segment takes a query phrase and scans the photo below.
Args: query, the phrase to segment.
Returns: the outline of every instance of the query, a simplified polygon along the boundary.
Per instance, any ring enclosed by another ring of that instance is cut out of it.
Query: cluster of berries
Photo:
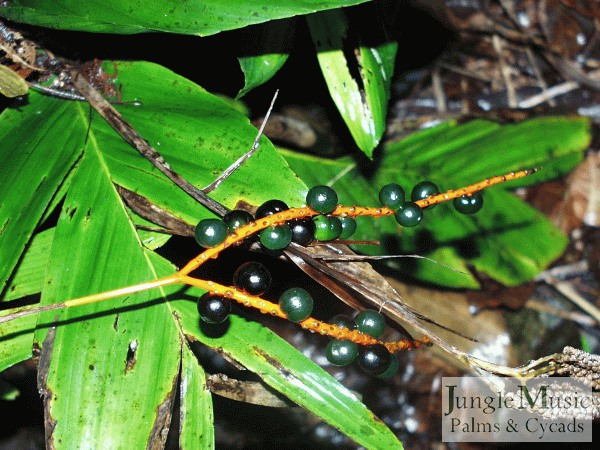
[[[305,217],[285,220],[262,229],[259,235],[260,244],[269,251],[283,250],[292,242],[306,247],[314,241],[327,241],[350,238],[356,230],[356,221],[350,214],[339,209],[337,192],[328,186],[317,186],[310,189],[306,197],[306,205],[312,212]],[[352,339],[334,338],[326,347],[325,354],[331,364],[339,366],[348,365],[358,358],[359,366],[368,373],[384,378],[392,376],[398,370],[398,362],[385,345],[378,343],[358,346]],[[247,211],[233,210],[222,219],[205,219],[198,224],[195,231],[195,238],[202,247],[211,248],[221,245],[230,234],[263,218],[289,211],[289,206],[279,200],[269,200],[258,208],[254,217]],[[423,211],[417,202],[439,194],[437,186],[430,182],[421,182],[413,189],[410,202],[405,201],[405,193],[402,187],[396,184],[389,184],[380,189],[379,198],[386,211],[375,209],[371,216],[393,214],[400,225],[410,227],[418,225],[423,217]],[[251,296],[257,297],[265,293],[271,284],[272,278],[265,266],[257,262],[247,262],[235,271],[233,282],[235,289]],[[354,320],[346,316],[336,316],[329,323],[338,329],[355,330],[359,333],[377,339],[384,333],[385,319],[378,311],[366,310],[359,313]],[[306,290],[296,287],[286,291],[280,296],[278,304],[288,320],[298,323],[310,318],[314,301]],[[198,302],[198,309],[201,319],[210,323],[219,323],[226,320],[231,310],[229,299],[221,295],[206,293]],[[454,206],[460,213],[471,214],[482,208],[482,198],[479,192],[454,198]]]
[[[292,242],[305,246],[310,244],[313,240],[324,241],[350,238],[356,230],[356,221],[349,214],[332,215],[338,206],[338,197],[336,191],[327,186],[317,186],[310,189],[306,197],[307,206],[319,214],[303,219],[293,219],[281,224],[263,229],[260,234],[260,242],[267,250],[280,250],[285,248]],[[259,207],[254,218],[249,212],[241,210],[233,210],[222,219],[204,219],[196,227],[195,238],[202,247],[209,248],[221,244],[227,236],[238,228],[259,219],[289,210],[288,205],[279,200],[269,200]],[[418,225],[423,217],[423,210],[416,202],[425,200],[429,197],[439,195],[439,190],[434,183],[425,181],[416,185],[411,194],[411,202],[405,201],[405,193],[402,187],[396,184],[388,184],[381,189],[379,196],[382,205],[393,211],[398,224],[409,228]],[[480,191],[454,198],[454,206],[457,211],[466,214],[472,214],[480,210],[483,205],[483,198]],[[383,210],[378,210],[381,216]],[[425,208],[433,208],[433,205]]]
[[[401,186],[393,183],[387,185],[382,188],[379,193],[379,200],[385,206],[395,211],[395,218],[400,225],[406,227],[413,227],[419,224],[423,217],[423,209],[436,207],[434,205],[426,206],[422,209],[416,202],[425,200],[429,197],[439,195],[440,193],[438,187],[433,183],[428,181],[424,181],[417,184],[412,190],[410,202],[405,200],[405,192]],[[465,214],[472,214],[477,212],[483,207],[483,197],[479,191],[469,195],[465,195],[455,198],[453,202],[455,209],[459,212]]]

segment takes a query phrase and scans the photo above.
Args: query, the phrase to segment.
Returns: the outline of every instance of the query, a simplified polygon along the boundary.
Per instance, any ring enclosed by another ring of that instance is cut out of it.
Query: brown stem
[[[116,184],[119,193],[129,207],[137,214],[145,219],[166,229],[161,231],[178,235],[192,237],[194,234],[195,227],[185,222],[150,202],[147,198]]]
[[[142,137],[121,115],[110,103],[103,98],[79,72],[73,70],[72,75],[74,81],[74,85],[81,95],[85,97],[90,104],[111,126],[119,135],[139,152],[172,181],[189,195],[217,215],[222,217],[230,210],[223,205],[209,197],[200,190],[195,187],[174,171],[159,153],[152,147]]]

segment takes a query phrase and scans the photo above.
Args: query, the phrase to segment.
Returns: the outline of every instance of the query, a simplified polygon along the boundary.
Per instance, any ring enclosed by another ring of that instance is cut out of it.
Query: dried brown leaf
[[[396,280],[387,279],[401,296],[406,305],[434,320],[474,338],[477,342],[465,340],[454,333],[444,330],[435,331],[439,337],[449,344],[460,348],[465,352],[494,363],[513,366],[518,362],[510,341],[508,329],[501,311],[495,310],[484,310],[475,316],[471,314],[466,293],[447,291],[404,284]],[[433,346],[431,351],[457,367],[465,368],[452,358],[448,358],[448,354]]]
[[[158,225],[175,234],[183,236],[194,236],[194,226],[188,224],[162,209],[153,204],[146,198],[121,186],[117,185],[119,193],[129,207],[137,214],[147,220]]]
[[[295,406],[295,404],[280,394],[271,389],[262,382],[242,381],[230,378],[223,374],[207,375],[207,385],[212,393],[234,400],[263,406],[274,407],[286,407]]]
[[[383,276],[373,269],[369,263],[349,261],[325,263],[319,260],[322,256],[343,255],[353,255],[353,251],[344,245],[323,244],[319,246],[306,248],[298,246],[288,246],[288,251],[303,259],[305,263],[319,270],[333,280],[349,294],[353,297],[352,304],[359,301],[362,310],[369,307],[379,309],[397,324],[400,330],[408,334],[403,327],[407,324],[430,339],[434,343],[438,345],[458,358],[464,358],[464,353],[441,339],[422,324],[422,322],[434,324],[438,327],[467,338],[458,332],[447,328],[444,323],[436,322],[404,304],[402,298]],[[347,301],[343,296],[338,296],[343,301]],[[335,291],[331,291],[336,295],[338,295]]]
[[[568,188],[563,205],[552,212],[550,218],[560,224],[572,222],[567,220],[570,212],[582,223],[587,225],[596,227],[600,225],[600,154],[595,152],[590,152],[587,157],[570,175],[567,182]],[[572,229],[567,229],[561,230],[569,234]]]

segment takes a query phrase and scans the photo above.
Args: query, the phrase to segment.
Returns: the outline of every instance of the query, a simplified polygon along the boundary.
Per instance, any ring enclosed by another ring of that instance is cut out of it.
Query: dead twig
[[[274,95],[268,110],[252,146],[250,150],[232,164],[210,184],[201,191],[206,194],[218,188],[218,186],[230,176],[247,160],[253,155],[260,145],[259,140],[263,133],[264,129],[272,110],[279,91],[277,90]]]
[[[222,374],[216,374],[212,375],[207,375],[207,386],[211,393],[238,401],[269,407],[294,407],[296,404],[277,392],[270,389],[262,382],[246,381],[242,381],[230,378],[226,375]]]
[[[600,310],[581,296],[570,282],[562,281],[548,280],[547,283],[551,285],[559,292],[588,314],[595,319],[596,322],[600,322]]]
[[[510,108],[517,108],[518,105],[515,87],[514,86],[511,80],[511,71],[509,66],[504,55],[503,44],[502,40],[498,34],[494,34],[492,37],[492,43],[495,50],[498,56],[499,66],[501,75],[504,81],[507,92],[508,100],[508,104]]]
[[[553,307],[543,302],[530,299],[525,303],[525,307],[530,309],[549,314],[565,319],[573,321],[583,326],[598,326],[599,323],[587,315],[571,311],[567,311]]]
[[[437,105],[437,113],[444,114],[447,110],[446,99],[440,74],[439,70],[439,66],[436,66],[432,73],[432,82],[434,93]]]

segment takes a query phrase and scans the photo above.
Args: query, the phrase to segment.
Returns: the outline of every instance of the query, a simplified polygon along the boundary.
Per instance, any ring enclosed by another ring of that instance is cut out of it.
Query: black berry
[[[353,319],[348,316],[342,314],[338,314],[328,321],[329,324],[338,326],[340,328],[345,328],[349,330],[353,330],[357,327]]]
[[[221,323],[227,319],[231,311],[231,306],[228,299],[220,296],[213,295],[206,293],[198,300],[197,305],[198,311],[202,320],[209,323]]]
[[[270,200],[262,204],[257,210],[255,215],[257,220],[258,219],[269,216],[280,212],[289,209],[286,203],[280,200],[274,199],[275,200]]]
[[[363,346],[359,349],[359,356],[358,361],[361,368],[366,372],[373,375],[381,375],[388,369],[391,363],[392,356],[385,346],[381,344],[373,344],[375,345]]]
[[[235,229],[243,226],[254,221],[254,217],[249,212],[242,210],[232,210],[224,216],[223,220],[228,226],[230,232],[233,233]]]
[[[262,294],[268,290],[272,282],[272,278],[267,268],[262,264],[258,262],[247,262],[239,267],[235,272],[233,282],[235,287],[245,292],[250,295],[257,296]]]
[[[292,231],[292,241],[300,245],[305,246],[309,245],[314,239],[316,226],[314,222],[310,219],[306,220],[298,219],[294,219],[287,222],[290,227]]]

